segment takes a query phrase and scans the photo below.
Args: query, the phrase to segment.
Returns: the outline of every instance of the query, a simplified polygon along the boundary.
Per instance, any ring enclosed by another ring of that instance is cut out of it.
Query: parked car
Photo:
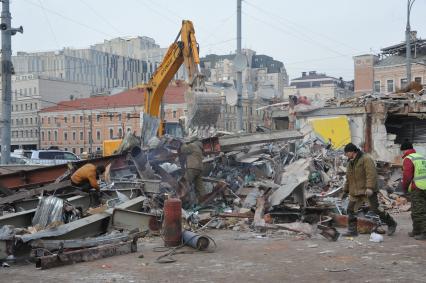
[[[74,153],[66,151],[54,150],[33,150],[31,156],[30,161],[34,164],[51,165],[66,164],[66,163],[80,160]]]

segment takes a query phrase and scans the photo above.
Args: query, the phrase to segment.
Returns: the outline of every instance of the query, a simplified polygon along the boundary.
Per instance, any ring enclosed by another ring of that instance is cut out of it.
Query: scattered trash
[[[371,234],[369,240],[369,241],[378,243],[383,242],[384,239],[382,235],[374,232],[372,233]]]

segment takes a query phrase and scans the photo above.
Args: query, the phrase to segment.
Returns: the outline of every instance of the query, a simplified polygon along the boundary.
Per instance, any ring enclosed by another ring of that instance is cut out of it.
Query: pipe
[[[209,239],[207,237],[203,236],[200,235],[187,230],[184,230],[182,233],[183,243],[193,248],[198,250],[203,251],[207,249],[210,243]]]

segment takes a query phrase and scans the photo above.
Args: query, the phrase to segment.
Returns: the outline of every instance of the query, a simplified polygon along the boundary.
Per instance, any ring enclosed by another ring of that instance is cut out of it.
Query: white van
[[[33,150],[30,159],[33,164],[51,165],[66,164],[66,163],[80,160],[74,153],[66,151],[54,150]]]

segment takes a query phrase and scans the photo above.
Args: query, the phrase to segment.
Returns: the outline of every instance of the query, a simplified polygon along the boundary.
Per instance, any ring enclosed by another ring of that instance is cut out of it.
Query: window
[[[67,132],[64,132],[64,140],[67,141],[68,137],[68,136]]]
[[[394,81],[392,80],[387,80],[387,92],[393,92],[394,90]]]
[[[113,137],[113,129],[109,129],[109,134],[111,140]]]
[[[33,122],[33,119],[31,117],[30,119],[30,123],[32,126]]]
[[[48,141],[51,141],[51,133],[52,132],[48,131]]]
[[[122,113],[118,114],[118,120],[121,121],[122,115],[120,114]]]
[[[97,130],[96,135],[97,140],[100,140],[101,138],[101,134],[99,130],[98,132]]]
[[[76,148],[72,148],[72,151],[75,155],[76,151]]]
[[[64,159],[67,160],[77,160],[76,156],[73,154],[66,152],[64,152],[63,155],[64,155]]]
[[[84,148],[80,148],[80,153],[81,155],[84,151]]]
[[[118,130],[118,134],[119,138],[122,138],[123,136],[122,128],[119,128]]]
[[[54,131],[54,141],[57,141],[58,139],[58,132],[56,131]]]
[[[25,137],[29,137],[28,132],[28,130],[25,130]]]
[[[64,123],[67,123],[67,117],[65,115],[64,119]]]
[[[82,130],[81,132],[80,130],[80,140],[83,140],[84,139],[83,134]]]
[[[113,119],[113,114],[109,114],[110,121],[114,120]]]
[[[72,122],[75,123],[75,116],[72,117]]]
[[[28,118],[25,118],[25,125],[28,125]]]
[[[50,117],[48,117],[48,124],[52,123],[51,122]]]
[[[406,87],[407,85],[407,80],[408,79],[404,78],[400,80],[400,88],[402,89]]]
[[[177,116],[177,111],[175,111],[177,110],[173,111],[173,118],[176,118]]]
[[[422,78],[420,77],[415,77],[414,81],[417,83],[421,84],[422,82]]]
[[[130,120],[131,116],[129,112],[127,115],[127,120]]]
[[[41,119],[42,125],[44,122],[44,117],[42,117]]]
[[[97,115],[96,117],[96,121],[99,122],[100,120],[100,115]]]
[[[80,123],[84,122],[83,121],[83,116],[80,116]]]
[[[380,93],[380,81],[374,81],[374,92],[379,93]]]
[[[41,132],[41,138],[43,142],[45,139],[44,131]]]
[[[36,103],[34,103],[34,109],[37,110],[38,108],[38,104]]]
[[[127,132],[131,132],[131,128],[129,126],[127,129]]]
[[[76,140],[76,132],[73,132],[72,135],[73,142],[74,141]]]

